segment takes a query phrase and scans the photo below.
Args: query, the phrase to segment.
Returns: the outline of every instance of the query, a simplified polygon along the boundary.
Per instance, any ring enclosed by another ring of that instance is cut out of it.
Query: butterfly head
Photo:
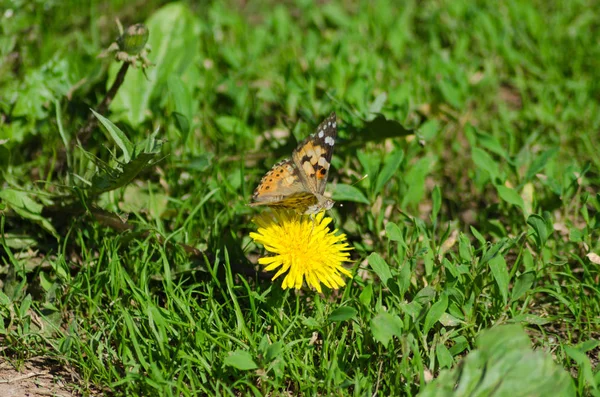
[[[332,208],[336,202],[331,199],[327,198],[323,196],[320,196],[317,203],[313,205],[308,206],[306,210],[305,209],[304,214],[316,214],[324,210],[328,210]]]

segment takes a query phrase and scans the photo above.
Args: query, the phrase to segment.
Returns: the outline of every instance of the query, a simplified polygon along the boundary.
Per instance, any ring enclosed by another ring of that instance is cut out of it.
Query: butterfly
[[[253,202],[249,205],[254,206],[265,205],[275,207],[291,209],[304,214],[313,214],[332,208],[334,201],[324,196],[334,146],[337,133],[337,119],[334,111],[319,125],[316,132],[308,137],[299,144],[293,152],[291,159],[287,159],[275,164],[272,168],[262,179],[252,195]]]

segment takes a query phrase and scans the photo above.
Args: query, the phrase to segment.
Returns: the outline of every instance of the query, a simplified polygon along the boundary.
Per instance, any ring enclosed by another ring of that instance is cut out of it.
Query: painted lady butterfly
[[[262,179],[253,194],[251,206],[265,205],[273,207],[289,208],[305,214],[314,214],[333,207],[334,201],[324,196],[325,189],[327,182],[330,163],[337,134],[337,121],[335,113],[331,113],[329,117],[320,124],[316,132],[308,137],[298,145],[292,154],[292,158],[284,160],[276,164]]]

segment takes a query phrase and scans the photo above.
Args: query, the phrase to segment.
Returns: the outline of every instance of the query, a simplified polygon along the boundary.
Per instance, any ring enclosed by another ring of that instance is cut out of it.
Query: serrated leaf
[[[240,370],[252,370],[258,368],[252,357],[250,353],[238,349],[225,357],[224,362],[224,366],[230,366],[236,368]]]
[[[401,319],[396,315],[385,312],[381,312],[374,317],[371,321],[371,331],[375,340],[386,346],[388,345],[390,341],[394,336],[399,337],[402,335],[403,324]]]
[[[354,186],[349,185],[345,184],[337,184],[332,194],[333,200],[338,201],[345,201],[356,202],[364,204],[370,204],[369,200],[366,197],[359,189]]]
[[[55,238],[59,238],[59,236],[53,225],[45,218],[41,214],[44,207],[33,199],[28,192],[20,191],[13,189],[4,189],[0,191],[0,198],[16,213],[23,218],[28,219],[40,225],[43,229],[52,234]]]
[[[142,153],[133,160],[119,168],[113,168],[104,163],[104,167],[99,167],[101,171],[92,177],[92,190],[93,194],[98,194],[116,189],[124,186],[131,182],[137,175],[145,169],[153,166],[155,164],[151,161],[157,159],[157,154],[151,153]],[[100,162],[96,162],[96,165],[103,164]]]

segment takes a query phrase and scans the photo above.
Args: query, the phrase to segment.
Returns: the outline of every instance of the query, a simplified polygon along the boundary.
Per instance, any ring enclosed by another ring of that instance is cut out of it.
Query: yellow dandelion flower
[[[274,210],[257,216],[253,221],[258,227],[257,233],[250,233],[250,237],[256,242],[261,244],[273,255],[260,258],[258,262],[268,271],[280,268],[274,276],[272,280],[287,272],[282,284],[282,289],[293,288],[300,289],[305,278],[308,285],[321,292],[321,283],[332,289],[336,289],[346,284],[341,275],[351,276],[350,272],[342,266],[343,262],[348,260],[350,255],[347,251],[352,249],[346,242],[346,235],[337,233],[337,229],[331,232],[328,226],[333,220],[328,217],[324,217],[324,212],[311,216],[298,214],[292,211],[282,210]]]

